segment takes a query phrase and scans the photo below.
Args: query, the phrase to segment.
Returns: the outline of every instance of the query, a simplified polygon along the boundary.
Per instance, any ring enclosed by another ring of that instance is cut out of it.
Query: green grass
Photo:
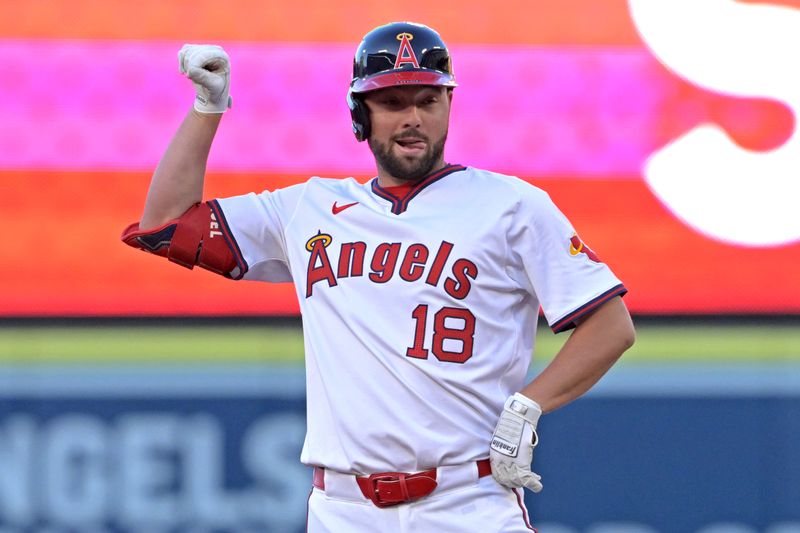
[[[302,336],[299,329],[274,327],[140,327],[74,327],[10,328],[0,329],[0,363],[8,364],[101,363],[232,363],[300,363],[303,357]],[[686,326],[649,325],[637,327],[637,343],[622,359],[627,364],[673,362],[719,362],[800,362],[800,328],[787,326],[721,326],[699,325]],[[537,340],[537,362],[554,356],[569,334],[553,335],[547,328],[540,328]]]
[[[674,362],[686,363],[699,362],[715,363],[736,362],[800,362],[800,328],[788,326],[774,326],[732,325],[718,326],[702,325],[692,326],[648,325],[637,327],[637,339],[635,344],[623,357],[624,363],[641,363]],[[554,355],[566,338],[565,334],[556,336],[548,332],[540,333],[537,340],[537,352],[548,358]]]
[[[300,362],[303,358],[302,334],[299,329],[285,328],[226,327],[95,327],[49,328],[0,329],[0,362],[21,363],[87,362],[95,363],[144,362],[264,362]]]

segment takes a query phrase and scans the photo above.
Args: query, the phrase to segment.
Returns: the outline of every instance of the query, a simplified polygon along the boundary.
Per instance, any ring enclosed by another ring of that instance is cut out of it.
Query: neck
[[[382,187],[389,187],[405,185],[417,183],[423,180],[428,176],[448,165],[443,159],[431,168],[430,172],[424,176],[416,180],[412,180],[396,177],[392,175],[379,165],[377,166],[378,174],[378,185]]]

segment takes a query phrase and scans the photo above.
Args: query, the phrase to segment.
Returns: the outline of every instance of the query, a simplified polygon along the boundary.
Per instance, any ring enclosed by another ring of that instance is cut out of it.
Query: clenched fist
[[[216,45],[202,44],[185,44],[178,53],[179,66],[180,72],[188,77],[193,82],[196,92],[194,107],[200,113],[224,113],[231,105],[231,99],[229,95],[230,83],[230,61],[229,57],[222,47]]]
[[[536,427],[542,412],[541,407],[534,401],[517,392],[507,399],[493,435],[490,450],[490,459],[493,477],[502,485],[512,488],[527,487],[534,492],[540,492],[543,487],[540,476],[531,470],[534,448],[538,442]]]

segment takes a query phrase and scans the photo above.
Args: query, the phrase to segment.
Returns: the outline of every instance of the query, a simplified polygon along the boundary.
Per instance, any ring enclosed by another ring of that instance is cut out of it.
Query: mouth
[[[425,151],[427,147],[427,143],[424,139],[417,137],[403,137],[395,139],[396,146],[398,146],[401,153],[409,155],[413,155],[421,153]]]

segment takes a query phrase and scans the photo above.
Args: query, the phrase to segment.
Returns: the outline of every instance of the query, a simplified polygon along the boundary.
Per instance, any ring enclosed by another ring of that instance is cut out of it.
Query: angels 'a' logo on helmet
[[[404,32],[397,35],[397,40],[401,41],[396,56],[396,60],[394,66],[395,69],[401,68],[405,64],[409,64],[414,68],[420,68],[419,64],[412,46],[410,42],[413,38],[413,34]]]

